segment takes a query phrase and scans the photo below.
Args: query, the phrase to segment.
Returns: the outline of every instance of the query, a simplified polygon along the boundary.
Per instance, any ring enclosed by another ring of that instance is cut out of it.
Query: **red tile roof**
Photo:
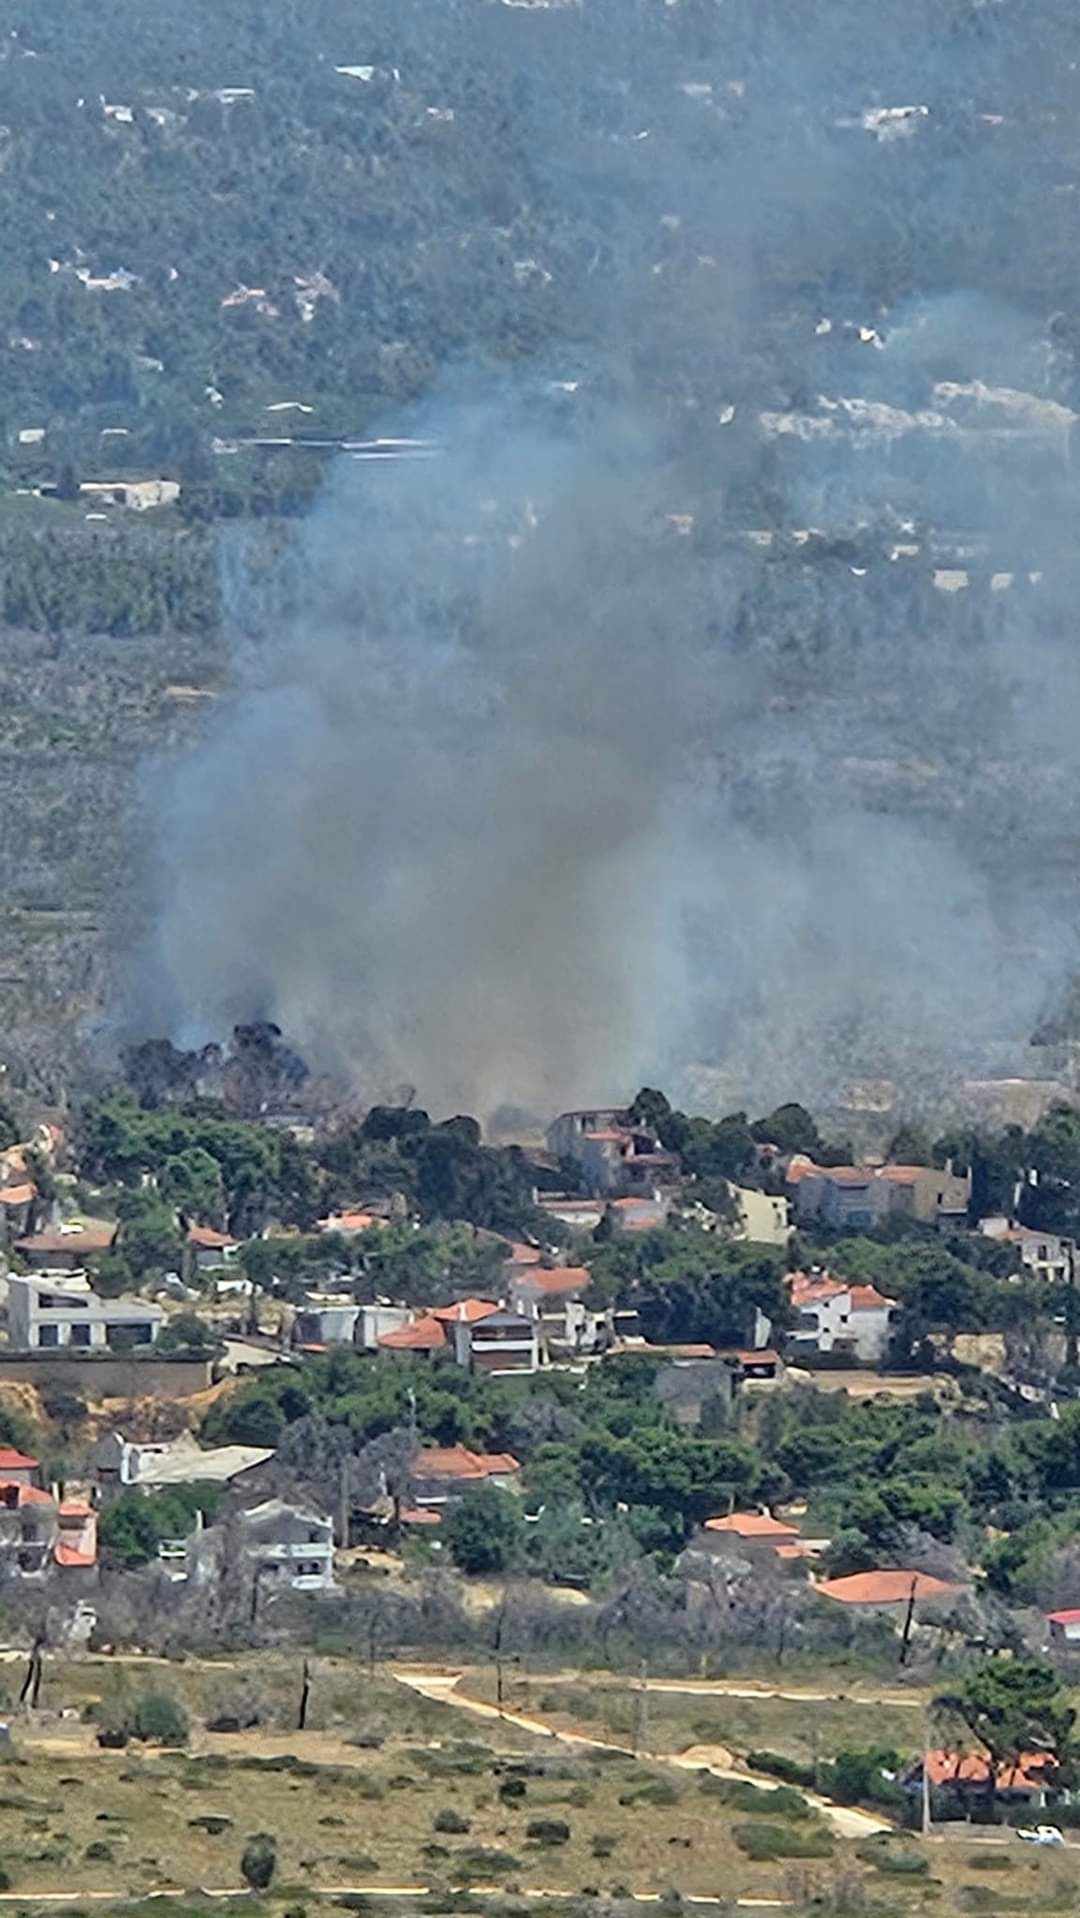
[[[871,1284],[850,1287],[851,1306],[853,1310],[874,1310],[889,1309],[897,1305],[896,1301],[882,1294]]]
[[[224,1249],[237,1246],[241,1243],[231,1235],[203,1225],[192,1225],[187,1232],[188,1243],[203,1249]]]
[[[112,1221],[90,1222],[78,1229],[46,1231],[22,1238],[16,1242],[16,1250],[24,1254],[45,1254],[61,1252],[92,1253],[103,1252],[111,1248],[119,1228]]]
[[[422,1508],[410,1508],[401,1508],[398,1516],[401,1524],[409,1526],[439,1526],[442,1521],[441,1514],[435,1510]]]
[[[24,1454],[16,1449],[8,1447],[0,1447],[0,1479],[4,1474],[17,1470],[37,1469],[39,1462],[36,1458]]]
[[[442,1324],[461,1323],[474,1323],[499,1310],[497,1303],[476,1298],[468,1298],[452,1305],[434,1309],[428,1316]]]
[[[97,1515],[85,1501],[72,1500],[61,1503],[58,1513],[60,1530],[54,1545],[54,1558],[60,1567],[91,1567],[97,1563]]]
[[[815,1588],[821,1594],[845,1604],[856,1605],[904,1604],[910,1600],[913,1585],[916,1600],[947,1599],[959,1595],[962,1587],[910,1569],[894,1569],[860,1573],[818,1582]]]
[[[725,1517],[705,1520],[704,1529],[710,1532],[734,1535],[744,1539],[774,1539],[778,1541],[791,1541],[798,1538],[798,1527],[777,1520],[766,1514],[747,1512],[738,1512]]]
[[[521,1469],[519,1461],[511,1454],[475,1454],[461,1444],[453,1446],[424,1448],[414,1456],[411,1467],[414,1476],[424,1478],[448,1478],[458,1480],[482,1480],[489,1477],[515,1474]]]
[[[938,1749],[928,1751],[925,1756],[926,1769],[931,1784],[935,1786],[957,1784],[986,1785],[989,1776],[990,1762],[988,1756],[981,1753],[960,1753]],[[1051,1754],[1043,1752],[1025,1752],[1020,1754],[1018,1765],[999,1767],[996,1777],[997,1789],[1004,1791],[1021,1789],[1040,1790],[1049,1782],[1047,1774],[1057,1769],[1058,1760]]]
[[[1062,1625],[1080,1624],[1080,1609],[1072,1608],[1048,1613],[1046,1617],[1049,1622]]]
[[[0,1187],[0,1206],[17,1207],[31,1203],[37,1195],[37,1186],[30,1182]]]
[[[514,1265],[534,1265],[540,1263],[542,1254],[539,1248],[520,1242],[510,1242],[510,1263]]]
[[[798,1306],[824,1301],[838,1296],[849,1289],[843,1282],[836,1279],[829,1272],[813,1273],[798,1271],[788,1276],[792,1304]]]
[[[17,1494],[11,1505],[21,1508],[30,1505],[42,1505],[51,1506],[54,1502],[50,1493],[40,1488],[17,1481],[0,1478],[0,1501],[5,1503],[4,1494],[9,1491]]]
[[[548,1295],[567,1295],[587,1289],[591,1281],[591,1273],[587,1267],[545,1268],[540,1266],[531,1268],[517,1280],[519,1289],[527,1286]]]
[[[346,1211],[317,1221],[320,1230],[326,1232],[360,1233],[367,1230],[385,1227],[389,1221],[380,1216],[366,1211]]]
[[[399,1328],[381,1335],[377,1341],[378,1348],[390,1350],[436,1350],[445,1347],[447,1341],[444,1327],[436,1317],[427,1315]]]
[[[740,1350],[735,1355],[744,1368],[755,1365],[768,1364],[775,1365],[780,1363],[780,1356],[775,1350],[769,1349]]]
[[[888,1164],[878,1168],[878,1176],[892,1183],[903,1184],[914,1184],[920,1175],[934,1170],[934,1168],[906,1165],[898,1165]]]

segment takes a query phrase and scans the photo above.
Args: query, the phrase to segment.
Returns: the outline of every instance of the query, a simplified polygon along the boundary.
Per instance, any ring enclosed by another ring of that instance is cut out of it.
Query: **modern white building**
[[[66,1273],[8,1277],[8,1331],[11,1348],[24,1351],[66,1347],[122,1350],[156,1343],[165,1315],[161,1305],[128,1296],[108,1301],[93,1293],[85,1274]]]
[[[789,1358],[797,1363],[800,1350],[806,1354],[845,1354],[867,1365],[877,1365],[885,1354],[898,1309],[897,1302],[880,1294],[873,1285],[849,1285],[824,1272],[793,1273],[789,1280],[791,1302],[797,1317],[787,1341]]]

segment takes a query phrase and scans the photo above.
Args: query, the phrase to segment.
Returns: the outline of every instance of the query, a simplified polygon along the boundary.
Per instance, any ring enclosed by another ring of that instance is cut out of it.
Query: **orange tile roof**
[[[810,1159],[805,1155],[795,1155],[789,1162],[785,1176],[786,1182],[790,1184],[797,1183],[805,1178],[820,1175],[821,1169]]]
[[[514,1265],[536,1265],[542,1260],[542,1254],[540,1249],[521,1242],[510,1242],[510,1263]]]
[[[385,1227],[388,1221],[379,1215],[364,1211],[353,1210],[332,1215],[318,1221],[319,1229],[325,1232],[358,1232]]]
[[[775,1546],[775,1556],[779,1559],[787,1561],[801,1560],[813,1555],[813,1548],[805,1541],[800,1540],[791,1542],[781,1542]]]
[[[859,1573],[818,1582],[815,1588],[821,1594],[845,1604],[861,1605],[903,1604],[911,1598],[913,1583],[916,1600],[947,1599],[959,1594],[962,1587],[910,1569],[893,1569]]]
[[[958,1784],[986,1785],[989,1776],[990,1760],[984,1753],[958,1753],[936,1748],[925,1753],[925,1764],[930,1783],[935,1786]],[[997,1770],[996,1783],[998,1790],[1041,1789],[1049,1782],[1047,1774],[1057,1769],[1058,1761],[1053,1754],[1046,1752],[1023,1752],[1015,1766],[1002,1766]]]
[[[881,1294],[872,1284],[854,1286],[850,1287],[851,1306],[853,1310],[875,1310],[892,1308],[896,1305],[896,1301]]]
[[[777,1520],[766,1514],[750,1512],[737,1512],[721,1518],[712,1518],[705,1521],[704,1529],[710,1532],[734,1535],[744,1539],[762,1538],[789,1541],[798,1538],[798,1527]]]
[[[54,1502],[50,1493],[40,1488],[17,1481],[0,1478],[0,1501],[4,1492],[13,1490],[17,1495],[14,1504],[20,1508],[29,1505],[44,1505],[51,1506]]]
[[[445,1346],[447,1342],[444,1327],[436,1317],[428,1315],[419,1318],[407,1325],[381,1335],[376,1342],[379,1348],[391,1350],[436,1350]]]
[[[15,1448],[5,1447],[0,1447],[0,1479],[5,1474],[16,1470],[37,1469],[39,1462],[36,1458],[24,1454]]]
[[[21,1184],[0,1187],[0,1206],[7,1206],[16,1207],[31,1203],[37,1195],[37,1186],[30,1182]]]
[[[112,1247],[118,1228],[115,1223],[106,1221],[88,1222],[82,1229],[63,1231],[47,1231],[23,1237],[16,1242],[16,1250],[25,1254],[66,1252],[87,1253],[104,1252]]]
[[[827,1272],[816,1274],[798,1271],[788,1276],[792,1304],[798,1306],[826,1300],[838,1296],[850,1288]]]
[[[745,1368],[757,1364],[780,1364],[780,1354],[772,1349],[741,1350],[734,1355]]]
[[[591,1273],[587,1267],[546,1268],[542,1267],[533,1267],[518,1279],[518,1287],[532,1287],[547,1295],[570,1294],[587,1288],[591,1282]]]
[[[438,1526],[442,1523],[441,1515],[438,1511],[422,1508],[410,1508],[401,1508],[398,1516],[401,1524],[411,1526]]]
[[[231,1235],[203,1225],[191,1225],[186,1236],[190,1244],[203,1249],[223,1249],[239,1245],[240,1241]]]
[[[429,1316],[442,1324],[461,1323],[474,1323],[499,1310],[497,1303],[477,1298],[468,1298],[449,1306],[433,1309]]]
[[[922,1173],[933,1172],[934,1168],[920,1166],[887,1164],[878,1169],[878,1176],[893,1183],[906,1184],[913,1184]]]
[[[492,1476],[511,1475],[521,1470],[519,1461],[511,1454],[476,1454],[461,1444],[453,1446],[424,1448],[414,1456],[411,1467],[414,1476],[423,1477],[482,1480]]]

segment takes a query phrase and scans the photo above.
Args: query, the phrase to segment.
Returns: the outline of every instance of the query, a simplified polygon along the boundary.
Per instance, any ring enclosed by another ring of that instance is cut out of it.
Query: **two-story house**
[[[574,1160],[580,1170],[583,1181],[594,1194],[608,1196],[652,1196],[657,1190],[678,1180],[681,1165],[676,1155],[666,1151],[649,1128],[631,1120],[626,1108],[597,1108],[561,1114],[548,1129],[546,1140],[549,1151],[557,1158]]]
[[[45,1274],[32,1276],[10,1275],[8,1282],[8,1330],[10,1346],[21,1351],[70,1348],[126,1350],[155,1343],[165,1316],[161,1305],[130,1297],[106,1300],[93,1293],[84,1275],[64,1271],[51,1278]]]
[[[886,1351],[899,1308],[897,1302],[879,1293],[872,1285],[849,1284],[819,1269],[788,1275],[789,1296],[797,1318],[787,1340],[789,1357],[797,1364],[799,1354],[844,1354],[866,1365],[878,1365]]]

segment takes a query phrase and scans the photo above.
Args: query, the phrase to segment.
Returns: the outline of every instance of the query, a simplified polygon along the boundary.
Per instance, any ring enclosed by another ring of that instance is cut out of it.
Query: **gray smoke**
[[[1079,695],[1070,441],[1079,399],[1074,352],[1075,88],[1059,79],[1080,42],[1073,10],[1026,0],[927,0],[902,6],[639,0],[522,11],[478,4],[455,11],[460,72],[530,69],[514,104],[541,235],[562,202],[596,247],[524,263],[552,276],[565,342],[502,374],[445,372],[437,399],[382,426],[437,442],[430,461],[335,464],[317,509],[279,560],[241,539],[225,549],[237,682],[194,757],[160,777],[159,899],[140,1015],[190,1044],[250,1018],[273,1018],[317,1063],[342,1070],[373,1097],[406,1080],[433,1110],[537,1109],[626,1093],[644,1079],[710,1091],[721,1104],[828,1097],[852,1075],[888,1075],[918,1096],[1019,1048],[1076,960]]]

